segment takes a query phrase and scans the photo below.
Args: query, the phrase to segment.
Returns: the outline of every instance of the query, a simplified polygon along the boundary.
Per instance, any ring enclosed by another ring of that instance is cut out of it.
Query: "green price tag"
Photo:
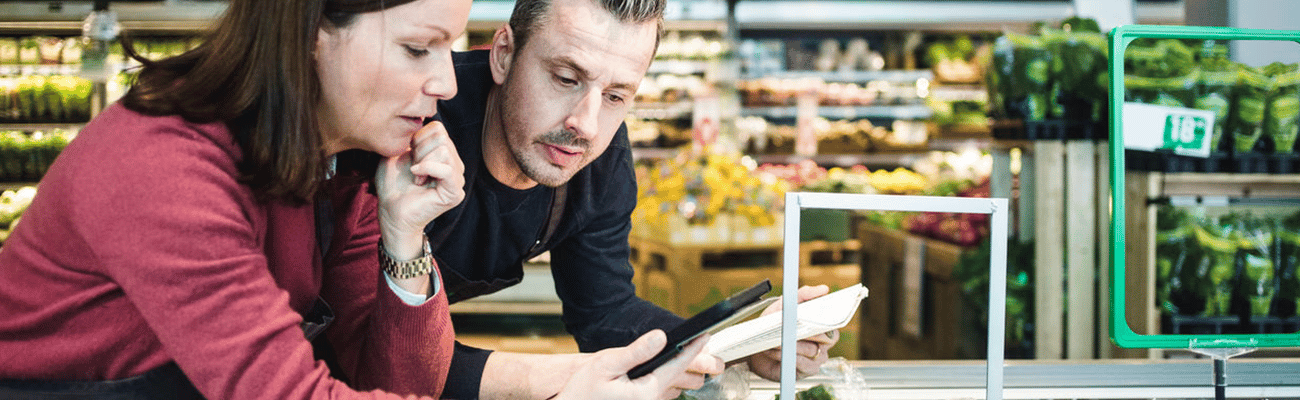
[[[1147,151],[1168,150],[1180,155],[1199,157],[1208,157],[1210,152],[1210,144],[1215,118],[1214,111],[1127,102],[1123,104],[1123,114],[1122,123],[1125,136],[1124,148]]]
[[[1210,123],[1203,116],[1174,113],[1169,113],[1165,119],[1162,148],[1172,150],[1177,153],[1194,153],[1199,151],[1208,139]]]

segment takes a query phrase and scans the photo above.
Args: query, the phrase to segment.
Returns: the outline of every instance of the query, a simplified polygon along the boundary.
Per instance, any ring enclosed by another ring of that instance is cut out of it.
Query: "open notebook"
[[[762,351],[780,346],[782,317],[781,313],[777,312],[734,325],[713,334],[704,351],[729,362]],[[868,289],[861,284],[857,284],[799,304],[797,336],[802,339],[844,327],[849,323],[858,310],[860,302],[868,296]]]

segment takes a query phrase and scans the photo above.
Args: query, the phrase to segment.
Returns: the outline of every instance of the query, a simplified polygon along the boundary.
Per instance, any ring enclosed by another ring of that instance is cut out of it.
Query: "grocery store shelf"
[[[891,0],[757,1],[741,1],[736,6],[736,19],[740,29],[914,29],[956,31],[996,31],[1014,25],[1026,26],[1035,21],[1064,19],[1075,14],[1071,3],[1060,1],[895,1]],[[171,32],[192,32],[204,29],[227,8],[228,2],[218,1],[169,0],[152,2],[113,3],[111,9],[117,13],[124,28],[134,31]],[[20,2],[0,2],[0,33],[41,31],[56,34],[80,34],[82,20],[91,12],[91,1],[24,1]],[[726,31],[726,2],[719,0],[670,0],[665,11],[665,28],[672,30]],[[469,30],[491,30],[508,20],[514,1],[480,0],[472,3]],[[1183,1],[1154,3],[1138,3],[1135,7],[1135,17],[1139,23],[1158,24],[1182,23],[1185,16]]]
[[[887,167],[910,166],[925,158],[925,153],[879,153],[857,154],[821,154],[810,156],[805,156],[785,154],[765,154],[751,156],[760,164],[796,164],[802,161],[811,159],[820,166],[839,166],[844,167],[856,165],[864,165],[870,167]]]
[[[86,123],[0,123],[0,131],[22,131],[26,132],[43,131],[63,130],[68,131],[79,131]]]
[[[1252,174],[1230,173],[1168,173],[1162,175],[1163,194],[1167,196],[1219,196],[1239,198],[1294,198],[1298,196],[1297,187],[1300,187],[1300,175],[1292,174]]]
[[[833,71],[829,72],[815,71],[789,71],[765,73],[757,75],[746,75],[741,79],[777,78],[775,79],[803,79],[808,78],[819,79],[829,82],[843,82],[864,83],[874,81],[905,82],[914,82],[921,79],[934,80],[934,73],[929,70],[882,70],[880,71]]]
[[[1172,361],[1124,360],[1070,361],[1007,360],[1004,372],[1004,399],[1076,398],[1106,399],[1161,398],[1214,398],[1213,368],[1210,359]],[[979,399],[985,396],[986,367],[984,361],[850,361],[849,365],[859,372],[872,398],[903,399],[949,399],[960,398]],[[1226,398],[1295,398],[1300,395],[1300,375],[1294,374],[1300,367],[1296,359],[1271,360],[1236,358],[1228,362]],[[768,398],[776,391],[777,383],[754,378],[750,381],[753,399]],[[822,384],[842,384],[826,376],[818,375],[800,381],[801,387]]]
[[[735,16],[740,29],[818,29],[841,30],[874,29],[910,29],[944,31],[998,31],[1018,24],[1026,28],[1035,21],[1048,21],[1064,19],[1076,15],[1072,2],[1055,1],[919,1],[869,0],[811,1],[785,0],[781,1],[740,1],[737,6]],[[1182,23],[1185,13],[1183,2],[1179,1],[1166,3],[1140,3],[1135,6],[1135,17],[1139,23]]]
[[[666,73],[682,75],[707,73],[709,66],[709,61],[693,60],[679,60],[666,59],[662,60],[654,60],[647,71],[648,74],[659,74]]]
[[[160,1],[158,2],[130,3],[115,2],[111,6],[123,28],[133,32],[193,32],[205,29],[228,7],[228,2],[210,1]],[[0,15],[4,16],[0,22],[0,33],[16,32],[26,34],[33,32],[44,32],[50,34],[81,34],[83,20],[91,13],[92,1],[35,1],[31,2],[0,2]]]
[[[664,104],[662,103],[637,103],[630,112],[631,116],[642,119],[653,119],[657,120],[686,118],[690,117],[693,111],[693,103],[688,101],[682,102]]]
[[[903,105],[901,106],[824,106],[818,107],[818,115],[830,119],[884,118],[912,120],[929,118],[933,111],[925,105]],[[771,118],[797,118],[797,108],[792,106],[786,107],[748,107],[742,108],[742,116],[757,116]]]
[[[964,101],[987,102],[988,98],[988,91],[984,86],[976,85],[933,85],[929,87],[929,98],[942,101]]]
[[[72,64],[53,64],[31,65],[0,64],[0,76],[11,75],[78,75],[81,71],[80,65]]]

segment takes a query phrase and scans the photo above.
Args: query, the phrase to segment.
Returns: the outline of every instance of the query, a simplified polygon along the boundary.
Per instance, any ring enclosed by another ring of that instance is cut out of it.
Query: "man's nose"
[[[577,134],[579,137],[588,138],[595,135],[597,131],[599,112],[602,104],[601,104],[603,93],[598,90],[589,90],[582,95],[574,106],[565,122],[566,127]]]

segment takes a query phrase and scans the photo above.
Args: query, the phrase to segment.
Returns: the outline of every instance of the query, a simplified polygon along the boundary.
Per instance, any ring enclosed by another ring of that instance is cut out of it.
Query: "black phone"
[[[717,329],[733,323],[757,311],[770,302],[759,302],[760,298],[772,289],[770,280],[764,280],[717,303],[680,324],[666,333],[667,343],[663,349],[651,359],[631,369],[628,373],[629,379],[635,379],[648,374],[677,355],[694,339],[705,333],[711,333]]]

